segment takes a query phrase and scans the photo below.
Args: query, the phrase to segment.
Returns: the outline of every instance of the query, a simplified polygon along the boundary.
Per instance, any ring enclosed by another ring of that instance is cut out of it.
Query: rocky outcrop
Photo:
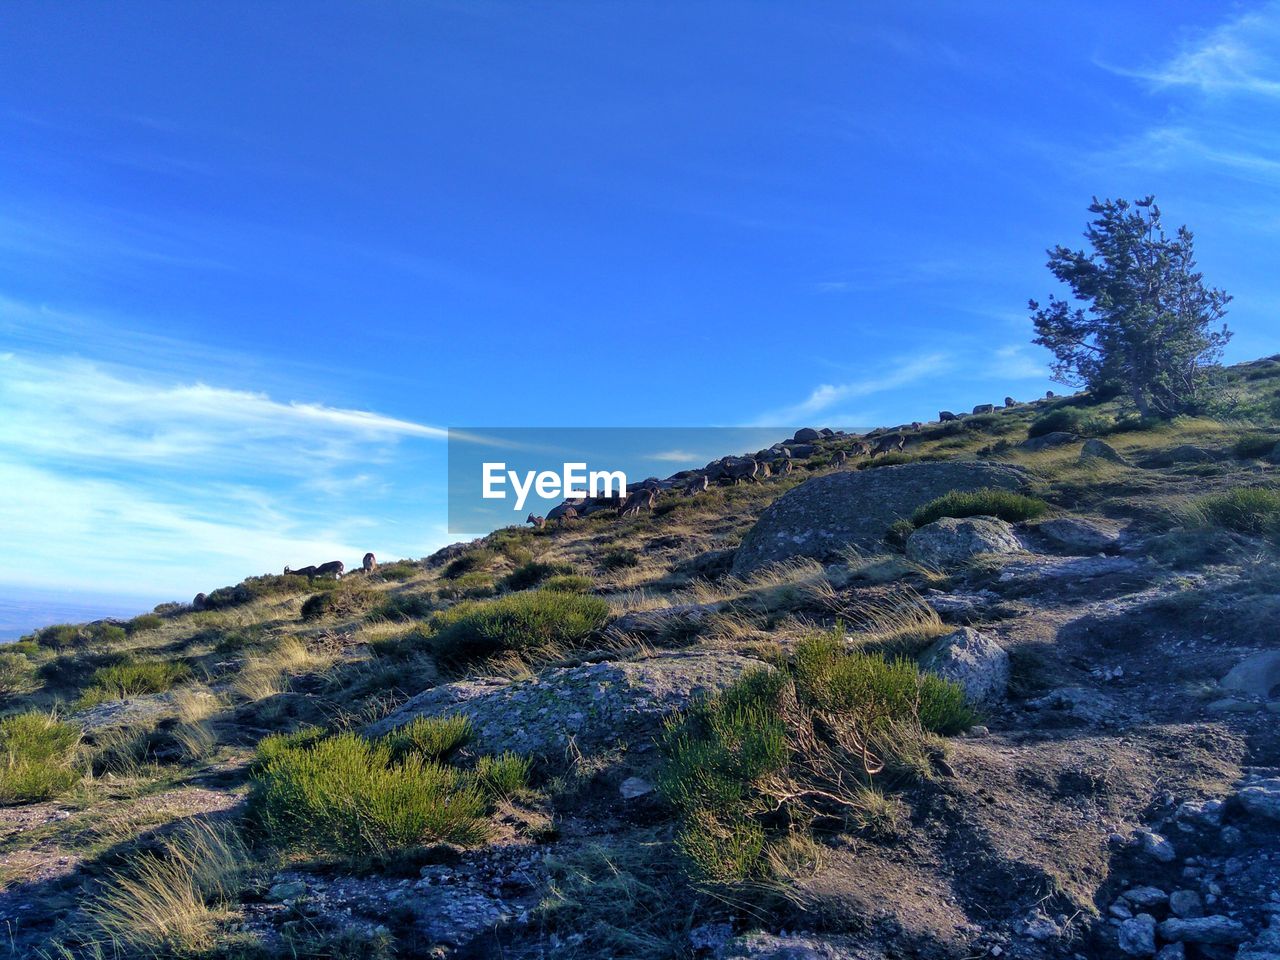
[[[1054,547],[1067,553],[1081,555],[1097,554],[1118,547],[1121,539],[1120,530],[1114,526],[1094,520],[1072,517],[1062,517],[1046,521],[1035,527],[1035,532],[1041,535]]]
[[[976,703],[992,703],[1003,699],[1007,691],[1010,674],[1010,660],[1006,651],[992,638],[971,628],[964,627],[936,641],[922,656],[920,662],[923,669],[960,684],[968,699]]]
[[[1244,659],[1229,671],[1220,682],[1222,689],[1254,697],[1268,697],[1273,689],[1280,685],[1280,651],[1272,650],[1258,653]]]
[[[944,517],[917,530],[906,540],[906,551],[908,558],[917,563],[936,569],[947,569],[959,566],[981,554],[1008,554],[1022,552],[1022,545],[1009,524],[996,518],[982,517],[955,518]]]
[[[1026,485],[1026,473],[1012,466],[985,462],[947,462],[910,464],[832,474],[808,480],[778,499],[767,509],[744,538],[734,559],[733,572],[742,576],[778,561],[801,557],[824,559],[837,557],[844,548],[882,549],[885,532],[894,521],[908,518],[918,507],[953,490],[974,490],[991,487],[1016,491]]]
[[[1060,431],[1056,431],[1039,436],[1029,438],[1018,445],[1023,449],[1034,452],[1071,443],[1079,439],[1075,434]]]
[[[634,745],[651,742],[662,717],[688,706],[695,698],[723,689],[751,669],[769,669],[762,661],[727,651],[670,654],[634,661],[592,663],[574,667],[550,669],[526,680],[461,680],[432,688],[410,699],[393,713],[369,727],[369,734],[381,735],[417,717],[461,713],[471,718],[476,735],[472,745],[481,754],[511,750],[519,753],[544,755],[561,754],[572,738],[579,750],[593,752],[624,741]]]
[[[1080,458],[1081,462],[1093,459],[1104,460],[1123,465],[1127,465],[1128,461],[1113,447],[1104,441],[1096,438],[1090,438],[1085,441],[1080,452]]]

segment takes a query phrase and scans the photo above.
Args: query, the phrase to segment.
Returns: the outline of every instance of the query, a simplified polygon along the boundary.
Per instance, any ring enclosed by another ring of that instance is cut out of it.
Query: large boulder
[[[906,541],[906,551],[908,558],[917,563],[936,569],[945,569],[961,565],[981,554],[1008,554],[1021,552],[1024,548],[1009,524],[1002,520],[990,517],[974,517],[960,518],[944,517],[917,530]]]
[[[429,717],[460,713],[470,717],[475,730],[474,749],[485,754],[511,750],[522,754],[561,755],[572,737],[577,749],[590,753],[624,742],[634,745],[651,742],[666,715],[688,706],[697,697],[719,691],[752,669],[768,669],[762,661],[730,652],[712,651],[669,654],[636,661],[606,662],[546,670],[530,678],[514,681],[494,679],[463,680],[434,687],[412,698],[388,716],[367,728],[372,735],[382,735],[421,715]]]
[[[1129,462],[1113,447],[1104,441],[1096,438],[1089,438],[1083,444],[1079,454],[1081,462],[1096,459],[1105,460],[1126,466]]]
[[[1027,439],[1019,444],[1020,448],[1032,452],[1036,452],[1053,447],[1062,446],[1074,442],[1079,439],[1075,434],[1059,431],[1056,431]]]
[[[813,428],[801,428],[795,432],[793,439],[798,442],[812,442],[818,440],[821,435],[819,431]]]
[[[994,412],[994,404],[986,403],[975,405],[972,411],[973,415],[985,414]]]
[[[985,488],[1019,490],[1026,486],[1026,473],[1013,466],[977,461],[943,461],[907,464],[860,471],[834,473],[805,481],[769,506],[743,540],[735,556],[733,572],[741,576],[780,561],[802,557],[825,559],[837,557],[846,548],[882,550],[885,532],[894,521],[909,518],[918,507],[953,490],[970,491]]]
[[[1229,671],[1220,682],[1223,689],[1251,696],[1268,697],[1273,689],[1280,685],[1280,651],[1272,650],[1258,653],[1244,659]]]
[[[1068,553],[1084,555],[1095,554],[1118,547],[1121,540],[1120,530],[1116,526],[1093,520],[1074,517],[1061,517],[1048,520],[1038,525],[1034,530],[1044,537],[1053,547]]]
[[[1007,652],[991,637],[969,627],[963,627],[939,639],[921,656],[921,668],[957,683],[963,688],[968,699],[976,703],[994,703],[1005,697],[1010,676],[1010,661]]]

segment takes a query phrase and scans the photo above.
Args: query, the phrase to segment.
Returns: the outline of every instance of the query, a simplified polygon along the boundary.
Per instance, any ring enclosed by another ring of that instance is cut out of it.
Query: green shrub
[[[301,746],[275,744],[256,769],[250,796],[250,813],[266,838],[284,848],[364,860],[380,861],[428,844],[446,842],[468,845],[483,841],[489,832],[486,799],[471,777],[450,767],[412,755],[396,763],[387,745],[371,742],[353,733],[345,733]]]
[[[566,648],[578,645],[603,625],[609,614],[608,604],[599,598],[548,590],[537,590],[513,594],[488,601],[466,601],[435,615],[432,620],[433,634],[431,645],[436,656],[444,662],[460,666],[508,652],[526,656],[556,656]]]
[[[532,763],[530,758],[508,751],[496,756],[482,756],[477,762],[475,773],[479,787],[488,796],[494,799],[511,799],[527,789]]]
[[[884,538],[887,545],[898,550],[904,549],[907,539],[916,528],[910,520],[897,520],[888,527]]]
[[[59,795],[72,787],[80,779],[81,773],[78,764],[78,750],[81,734],[78,725],[60,721],[38,711],[10,715],[0,720],[0,804],[43,800]]]
[[[446,760],[473,739],[474,733],[470,719],[466,715],[456,714],[442,717],[430,717],[420,716],[397,728],[383,738],[394,759],[398,760],[411,755],[434,761]]]
[[[126,636],[125,629],[116,624],[107,622],[101,622],[93,624],[61,624],[39,629],[33,636],[35,642],[41,646],[59,650],[71,647],[80,647],[92,644],[106,645],[124,640]]]
[[[415,592],[390,595],[370,616],[370,619],[415,620],[424,618],[434,611],[435,605],[430,592]]]
[[[571,564],[536,561],[532,560],[518,567],[505,578],[503,584],[506,589],[515,591],[534,587],[552,576],[573,574],[573,568]]]
[[[323,619],[339,619],[346,620],[362,616],[374,606],[380,596],[378,592],[360,586],[344,583],[335,589],[312,595],[303,604],[300,612],[303,620],[310,622]]]
[[[1087,437],[1101,436],[1109,431],[1114,423],[1112,418],[1073,407],[1060,407],[1036,418],[1028,428],[1028,436],[1032,438],[1055,432],[1065,432]]]
[[[19,653],[5,652],[0,654],[0,696],[9,696],[28,692],[35,687],[35,666],[29,658]]]
[[[127,634],[131,636],[141,632],[157,629],[163,625],[164,619],[159,615],[152,613],[147,613],[135,617],[126,623],[125,628]]]
[[[447,600],[466,599],[479,599],[494,596],[497,592],[497,587],[490,572],[481,570],[476,570],[459,576],[440,587],[440,597]]]
[[[634,567],[640,564],[640,556],[633,550],[622,548],[615,548],[605,552],[600,561],[602,567],[607,570],[613,570]]]
[[[591,591],[594,585],[592,578],[582,575],[568,574],[549,577],[542,585],[543,589],[547,590],[572,593],[587,593]]]
[[[419,568],[409,562],[402,561],[378,566],[375,572],[377,576],[386,581],[401,582],[411,579],[419,573]]]
[[[1197,500],[1195,505],[1199,512],[1209,523],[1244,534],[1256,535],[1280,533],[1280,490],[1268,488],[1242,488],[1219,494],[1206,495]]]
[[[858,469],[871,469],[905,464],[914,462],[918,459],[914,455],[898,452],[892,452],[873,459],[863,460],[858,463]]]
[[[82,708],[108,701],[125,699],[136,696],[163,692],[191,677],[191,668],[186,663],[161,661],[145,661],[141,662],[128,662],[99,668],[92,675],[89,687],[78,705]]]
[[[447,579],[456,579],[464,574],[481,570],[489,566],[495,558],[494,551],[484,548],[475,548],[464,553],[448,563],[442,571],[442,576]]]
[[[952,491],[922,506],[913,513],[911,521],[916,528],[945,517],[995,516],[1010,523],[1036,518],[1048,511],[1048,504],[1039,499],[1000,489],[983,489],[971,492]]]
[[[1276,447],[1277,441],[1276,437],[1261,433],[1249,433],[1239,438],[1232,446],[1234,456],[1240,459],[1256,459],[1267,455]]]

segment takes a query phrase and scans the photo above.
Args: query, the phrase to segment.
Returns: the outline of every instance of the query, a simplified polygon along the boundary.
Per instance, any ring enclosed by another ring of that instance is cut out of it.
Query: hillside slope
[[[869,460],[851,436],[820,437],[790,474],[688,494],[669,488],[635,518],[604,511],[544,529],[519,528],[335,581],[268,574],[132,621],[46,628],[1,652],[0,905],[12,956],[390,957],[1150,957],[1280,957],[1280,359],[1231,367],[1227,413],[1151,425],[1080,397],[1036,401],[902,431],[904,450]]]

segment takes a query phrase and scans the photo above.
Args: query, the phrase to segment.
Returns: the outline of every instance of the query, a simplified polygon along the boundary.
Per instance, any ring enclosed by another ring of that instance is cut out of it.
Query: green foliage
[[[916,528],[910,520],[901,519],[892,523],[886,531],[884,539],[887,545],[898,550],[904,549],[907,539]]]
[[[1241,533],[1253,535],[1280,535],[1280,489],[1256,487],[1236,489],[1225,493],[1208,495],[1200,498],[1194,503],[1196,508],[1208,523]]]
[[[71,788],[82,777],[77,760],[81,733],[78,725],[60,721],[44,713],[33,711],[8,716],[0,720],[0,804],[45,800],[58,795]]]
[[[599,598],[548,590],[537,590],[512,594],[489,601],[466,601],[432,617],[434,632],[431,642],[432,650],[440,660],[458,667],[507,652],[528,656],[555,656],[565,648],[578,645],[603,625],[609,614],[608,604]]]
[[[483,570],[476,570],[461,575],[441,585],[440,590],[440,597],[445,600],[468,599],[479,599],[494,596],[498,591],[491,572]]]
[[[1112,418],[1072,406],[1062,406],[1037,417],[1028,428],[1028,436],[1034,438],[1057,432],[1065,432],[1087,437],[1096,437],[1104,435],[1113,429],[1115,424]]]
[[[602,567],[607,570],[614,570],[639,566],[640,559],[639,554],[633,550],[624,548],[614,548],[605,552],[600,561]]]
[[[300,612],[303,620],[311,622],[323,619],[336,619],[347,620],[362,616],[374,606],[381,594],[365,587],[344,582],[337,588],[310,596],[303,604]]]
[[[555,563],[530,560],[518,567],[505,578],[503,584],[506,589],[515,591],[531,588],[556,575],[569,575],[573,573],[573,565],[566,563]]]
[[[944,517],[994,516],[1009,522],[1017,522],[1042,516],[1048,509],[1048,504],[1039,499],[1000,489],[988,488],[975,491],[952,491],[922,506],[913,513],[911,523],[916,527],[920,527]]]
[[[14,695],[28,692],[36,686],[35,666],[29,658],[19,653],[5,652],[0,654],[0,697]]]
[[[1232,448],[1233,454],[1239,459],[1256,459],[1267,455],[1276,447],[1277,437],[1270,435],[1256,432],[1246,434],[1235,441]]]
[[[361,860],[381,861],[431,843],[448,842],[469,845],[483,841],[489,832],[486,800],[473,778],[456,769],[411,754],[397,762],[386,744],[371,742],[353,733],[344,733],[300,746],[273,743],[267,756],[260,755],[250,796],[250,813],[266,838],[284,848]]]
[[[1152,196],[1133,202],[1095,199],[1089,210],[1095,216],[1086,233],[1092,252],[1056,247],[1050,252],[1049,269],[1088,309],[1082,309],[1052,295],[1046,308],[1031,300],[1030,307],[1037,334],[1034,342],[1055,353],[1054,374],[1062,382],[1083,384],[1096,395],[1119,387],[1143,413],[1171,416],[1203,404],[1207,382],[1206,369],[1217,360],[1230,336],[1225,326],[1215,330],[1231,298],[1221,290],[1206,287],[1196,269],[1191,232],[1182,226],[1172,239],[1163,230],[1160,212]]]
[[[99,668],[92,675],[89,687],[78,705],[82,708],[108,701],[125,699],[136,696],[163,692],[190,678],[192,672],[190,666],[181,662],[159,661],[143,661],[139,662],[127,662]]]
[[[134,617],[125,624],[125,631],[130,636],[147,631],[157,629],[163,625],[164,619],[158,615],[151,612]]]
[[[488,567],[495,558],[495,553],[491,550],[484,548],[474,548],[460,555],[446,565],[442,571],[442,576],[447,579],[455,579],[465,574],[481,570]]]
[[[875,458],[859,461],[857,469],[872,469],[905,464],[914,462],[919,458],[910,454],[898,452],[892,452]]]
[[[92,624],[59,624],[40,629],[33,635],[35,642],[41,646],[58,650],[91,645],[104,646],[125,640],[126,634],[124,628],[110,622],[99,622]]]
[[[457,751],[470,742],[475,734],[470,720],[466,715],[456,714],[440,717],[416,717],[408,723],[397,728],[383,738],[394,759],[399,760],[412,755],[426,760],[439,761],[447,760]]]
[[[425,592],[400,593],[389,596],[370,616],[374,618],[380,618],[396,620],[415,620],[427,617],[435,608],[431,593]]]
[[[477,761],[475,772],[477,782],[481,790],[489,797],[495,799],[510,799],[527,790],[533,761],[529,758],[508,751],[496,756],[483,756]]]
[[[591,578],[583,575],[571,574],[564,574],[550,577],[542,584],[543,589],[554,591],[573,593],[587,593],[591,591],[594,585]]]
[[[393,563],[379,565],[375,571],[375,575],[385,581],[402,582],[413,578],[420,570],[411,562],[401,561]]]

